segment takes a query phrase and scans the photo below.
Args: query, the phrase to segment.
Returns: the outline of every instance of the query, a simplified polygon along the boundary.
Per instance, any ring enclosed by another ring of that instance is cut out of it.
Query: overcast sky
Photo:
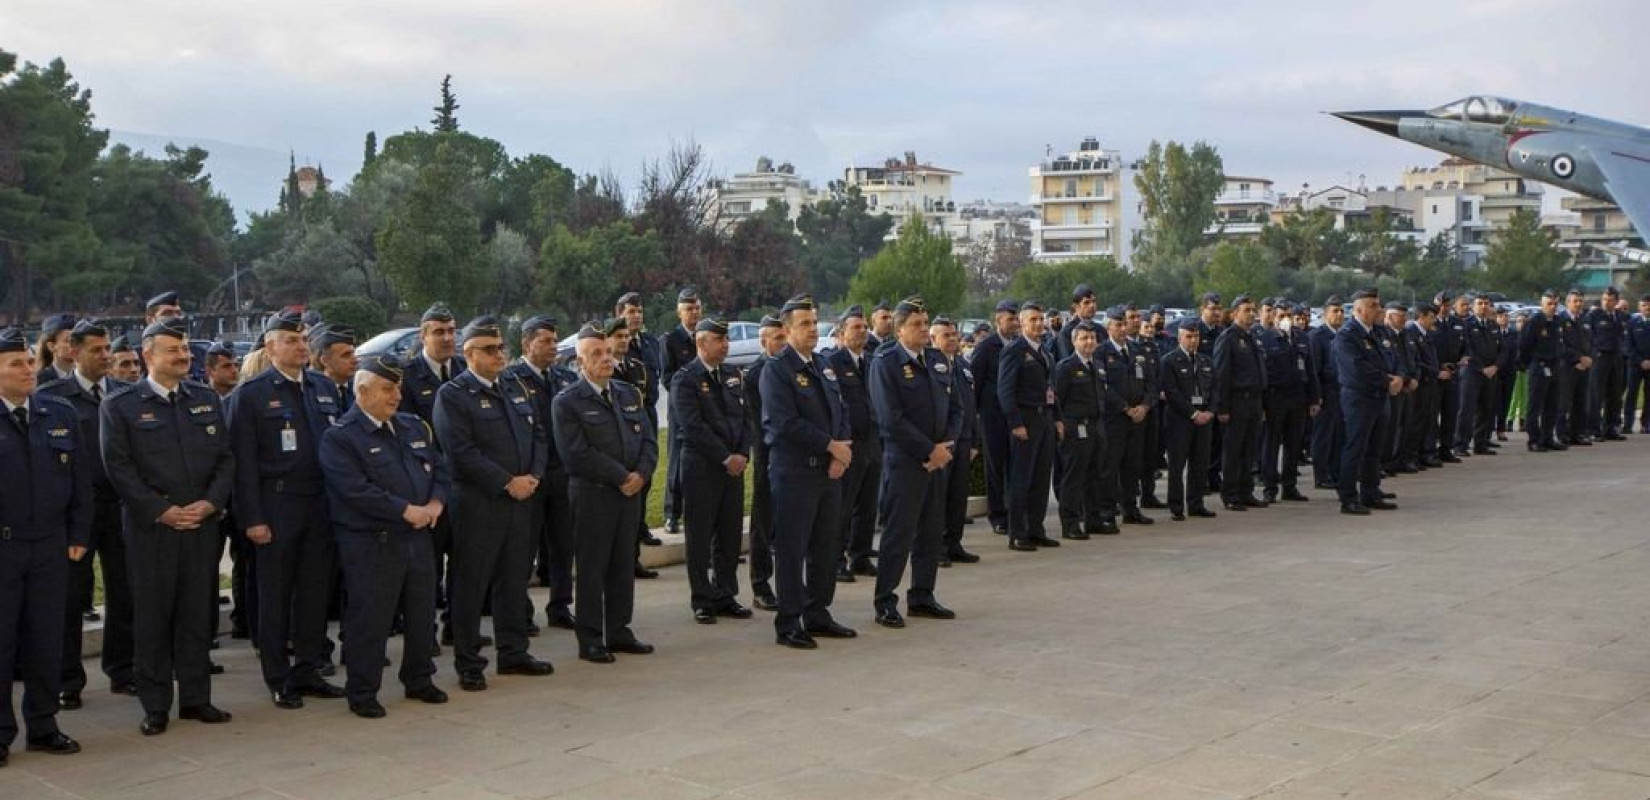
[[[764,153],[822,184],[852,162],[871,163],[915,149],[920,159],[961,171],[956,199],[1027,200],[1026,169],[1050,146],[1063,153],[1088,134],[1133,159],[1152,139],[1209,140],[1222,152],[1229,173],[1273,177],[1281,190],[1348,182],[1392,185],[1403,166],[1436,162],[1431,153],[1321,115],[1330,109],[1430,107],[1473,93],[1500,93],[1641,124],[1650,123],[1642,57],[1650,5],[1642,0],[1383,0],[1379,2],[919,2],[694,0],[690,2],[495,0],[309,0],[202,2],[179,0],[10,0],[0,7],[0,46],[36,63],[61,55],[93,96],[99,124],[150,148],[168,139],[205,142],[223,157],[210,163],[239,208],[271,205],[288,149],[340,179],[358,169],[364,132],[385,135],[428,124],[442,74],[453,73],[464,129],[501,140],[513,154],[544,152],[583,173],[609,166],[628,178],[677,140],[693,138],[707,149],[719,174],[746,170]]]

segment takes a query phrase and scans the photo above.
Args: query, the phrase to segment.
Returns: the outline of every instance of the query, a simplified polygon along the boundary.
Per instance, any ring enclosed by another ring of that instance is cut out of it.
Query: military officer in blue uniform
[[[760,377],[765,365],[782,353],[786,345],[786,331],[778,316],[770,313],[762,317],[759,326],[761,353],[746,370],[744,381],[752,448],[751,469],[753,473],[749,528],[750,534],[750,578],[755,608],[776,612],[779,603],[771,584],[774,573],[773,546],[774,520],[769,466],[771,457],[762,432],[762,415]]]
[[[1457,372],[1460,392],[1459,414],[1455,429],[1454,449],[1457,457],[1494,454],[1489,445],[1489,432],[1492,428],[1494,407],[1493,379],[1497,373],[1498,343],[1493,330],[1493,306],[1487,296],[1471,295],[1473,314],[1466,319],[1462,358]]]
[[[490,596],[499,675],[551,675],[552,665],[529,654],[526,617],[527,585],[537,539],[532,529],[533,505],[548,459],[543,429],[536,423],[534,401],[520,382],[502,377],[508,361],[501,327],[492,317],[479,317],[467,324],[462,334],[463,351],[469,370],[440,387],[434,410],[434,431],[454,473],[452,500],[455,533],[451,559],[450,622],[454,632],[455,666],[463,691],[487,689],[480,625],[483,608]]]
[[[1381,448],[1383,474],[1391,476],[1403,471],[1399,463],[1404,432],[1411,424],[1415,406],[1414,397],[1418,387],[1417,352],[1404,332],[1408,322],[1408,307],[1394,300],[1386,305],[1386,313],[1382,323],[1377,325],[1376,332],[1395,372],[1404,378],[1404,385],[1401,391],[1389,400],[1385,439]]]
[[[1264,507],[1267,503],[1254,496],[1254,482],[1250,467],[1253,461],[1262,421],[1262,395],[1267,383],[1264,354],[1252,334],[1256,314],[1254,301],[1248,295],[1240,295],[1232,303],[1232,321],[1221,334],[1213,352],[1215,379],[1212,409],[1223,426],[1222,475],[1221,492],[1224,506],[1229,510],[1244,511],[1253,507]]]
[[[701,301],[694,286],[680,289],[677,296],[676,311],[679,325],[659,337],[659,350],[661,359],[660,384],[667,393],[672,391],[675,374],[698,356],[695,341],[697,325],[703,314]],[[678,533],[682,520],[683,498],[680,485],[682,480],[679,453],[681,435],[674,417],[669,417],[667,425],[667,477],[664,506],[666,531],[672,533]]]
[[[1072,349],[1071,354],[1056,364],[1053,384],[1059,415],[1057,426],[1058,450],[1063,465],[1058,507],[1063,539],[1086,540],[1090,534],[1102,532],[1103,519],[1110,515],[1102,485],[1106,464],[1106,431],[1102,419],[1108,397],[1104,373],[1094,359],[1099,339],[1098,325],[1090,320],[1075,320],[1067,326]],[[1109,532],[1117,531],[1114,523]]]
[[[615,363],[613,378],[630,385],[638,390],[644,399],[644,409],[648,396],[657,397],[656,390],[649,390],[654,384],[654,372],[643,359],[643,352],[632,346],[632,330],[624,317],[610,317],[597,327],[608,339],[610,352],[614,354]],[[658,546],[661,542],[646,525],[645,518],[638,526],[637,540],[639,545]],[[634,577],[638,579],[655,579],[659,577],[659,571],[643,566],[638,553],[633,566]],[[647,508],[647,498],[651,484],[651,477],[643,490],[643,508]],[[657,420],[656,415],[650,413],[650,419]]]
[[[356,343],[354,333],[336,324],[325,324],[308,333],[315,370],[333,382],[338,391],[340,415],[354,406],[353,377],[358,367],[358,358],[355,351]]]
[[[912,578],[906,599],[908,615],[937,619],[953,619],[956,614],[938,602],[934,594],[939,562],[943,556],[945,515],[945,471],[955,457],[955,447],[963,424],[962,405],[951,398],[957,390],[949,362],[939,350],[929,346],[929,317],[924,299],[914,296],[903,299],[893,309],[893,340],[873,357],[870,372],[871,391],[883,454],[882,462],[888,494],[888,520],[880,541],[873,606],[878,625],[899,629],[906,624],[898,608],[898,589],[909,562]]]
[[[749,618],[753,613],[739,602],[737,569],[744,515],[744,474],[749,465],[751,431],[747,415],[745,382],[738,370],[724,364],[728,353],[728,325],[724,320],[706,318],[695,323],[696,358],[679,367],[671,393],[671,416],[681,437],[682,493],[691,610],[697,623],[714,624],[718,617]]]
[[[1382,426],[1388,399],[1401,391],[1404,379],[1390,368],[1375,330],[1381,315],[1380,301],[1375,289],[1363,289],[1353,293],[1353,318],[1337,332],[1333,350],[1341,391],[1341,403],[1346,435],[1339,472],[1339,494],[1342,514],[1368,515],[1371,509],[1391,510],[1398,506],[1383,496],[1380,483],[1381,473],[1378,443],[1384,440]]]
[[[1436,458],[1442,463],[1460,463],[1461,459],[1454,455],[1457,427],[1461,410],[1461,361],[1465,354],[1468,315],[1464,311],[1458,312],[1454,296],[1446,291],[1435,294],[1434,303],[1440,310],[1433,337],[1435,349],[1443,375],[1440,380],[1440,414]],[[1462,310],[1471,308],[1463,296]]]
[[[69,378],[73,369],[73,357],[72,332],[78,321],[73,314],[60,313],[48,316],[43,320],[37,348],[38,354],[37,386],[43,387],[52,382]]]
[[[1622,433],[1631,433],[1634,428],[1635,417],[1638,413],[1643,390],[1650,386],[1650,293],[1640,296],[1638,303],[1638,312],[1631,317],[1628,324],[1627,344],[1628,362],[1626,399],[1624,412]],[[1650,434],[1650,414],[1640,417],[1640,434]]]
[[[1308,336],[1312,351],[1312,363],[1317,372],[1322,404],[1319,413],[1313,420],[1310,449],[1314,478],[1314,487],[1320,489],[1336,489],[1338,482],[1338,468],[1341,448],[1344,440],[1344,429],[1339,402],[1340,389],[1332,351],[1333,340],[1340,327],[1345,324],[1345,310],[1340,295],[1329,295],[1322,305],[1322,324],[1311,329]]]
[[[881,491],[882,471],[878,423],[873,407],[869,378],[870,361],[875,351],[868,347],[869,330],[861,305],[851,305],[839,317],[834,334],[838,345],[823,355],[826,364],[834,372],[848,418],[854,457],[840,484],[843,496],[840,520],[840,538],[844,552],[837,569],[837,581],[854,582],[857,576],[874,576],[878,573],[872,562]]]
[[[445,304],[435,303],[422,313],[420,320],[418,352],[409,354],[402,364],[403,374],[400,411],[413,414],[433,426],[433,413],[437,392],[441,386],[466,371],[467,365],[462,355],[457,355],[457,337],[458,329],[454,315]],[[445,609],[451,586],[447,568],[454,535],[452,515],[448,514],[439,519],[432,533],[433,554],[437,581],[437,606]],[[443,639],[451,643],[451,626],[444,631]]]
[[[775,620],[777,644],[798,649],[817,648],[816,635],[832,638],[853,638],[858,633],[834,620],[829,610],[835,594],[835,566],[840,552],[839,527],[842,499],[839,482],[857,455],[853,452],[848,421],[835,371],[813,352],[818,338],[817,311],[810,295],[799,295],[786,301],[779,315],[786,328],[787,348],[763,367],[760,386],[764,436],[771,456],[770,481],[774,504],[774,556],[779,605]]]
[[[336,699],[344,696],[343,688],[327,683],[318,673],[325,656],[326,632],[336,554],[318,454],[319,437],[343,414],[337,388],[331,380],[306,368],[310,354],[299,314],[284,312],[271,316],[264,326],[263,344],[271,365],[260,374],[247,378],[229,397],[227,408],[237,473],[234,496],[235,518],[256,550],[253,561],[257,572],[259,651],[264,680],[277,708],[302,709],[305,697]]]
[[[150,371],[149,378],[107,398],[101,410],[102,451],[106,469],[124,506],[124,525],[134,602],[135,675],[145,716],[139,730],[147,736],[166,732],[175,689],[180,718],[215,724],[230,721],[231,715],[212,704],[209,657],[211,604],[218,578],[219,517],[231,494],[235,477],[234,455],[221,401],[209,387],[186,379],[191,361],[187,331],[176,318],[163,318],[144,329],[143,354]]]
[[[994,533],[1005,536],[1008,532],[1007,481],[1009,464],[1010,436],[1005,417],[997,398],[997,384],[1001,352],[1006,344],[1019,335],[1019,304],[1012,300],[1001,300],[995,307],[993,315],[993,331],[972,349],[969,359],[976,386],[976,407],[979,413],[987,497],[988,519]]]
[[[56,394],[36,393],[37,376],[26,338],[15,327],[0,331],[0,400],[8,416],[0,424],[0,464],[7,476],[0,484],[0,617],[6,621],[0,625],[0,768],[5,766],[20,727],[12,703],[12,683],[19,678],[24,684],[22,707],[27,751],[60,754],[79,753],[79,743],[60,731],[57,724],[66,614],[78,617],[79,609],[68,609],[68,565],[85,560],[91,540],[93,512],[93,477],[97,469],[96,450],[81,437],[83,429],[74,406]]]
[[[1221,295],[1215,292],[1206,292],[1199,298],[1199,317],[1189,320],[1182,320],[1181,326],[1190,325],[1199,329],[1199,353],[1208,357],[1212,360],[1216,343],[1230,323]],[[1225,428],[1218,418],[1211,425],[1211,440],[1207,479],[1207,489],[1217,492],[1221,491]]]
[[[1129,311],[1126,305],[1117,305],[1108,310],[1106,322],[1107,340],[1099,346],[1096,357],[1110,396],[1102,412],[1104,427],[1104,466],[1101,479],[1103,512],[1098,533],[1114,534],[1118,513],[1128,524],[1152,525],[1155,521],[1141,512],[1141,471],[1144,467],[1145,428],[1150,417],[1150,399],[1148,394],[1156,384],[1156,376],[1148,384],[1147,371],[1155,368],[1149,357],[1129,335]]]
[[[1027,302],[1021,305],[1019,315],[1020,335],[1006,345],[999,356],[995,401],[1002,414],[1010,434],[1007,498],[1009,513],[1010,549],[1033,553],[1040,547],[1059,547],[1059,541],[1048,537],[1043,527],[1046,515],[1056,443],[1053,361],[1041,344],[1045,330],[1044,310],[1039,303]]]
[[[1062,362],[1075,353],[1073,338],[1076,323],[1086,321],[1095,322],[1098,331],[1098,321],[1094,319],[1099,310],[1096,295],[1091,286],[1086,283],[1080,283],[1072,291],[1070,308],[1072,317],[1058,333],[1055,338],[1054,353],[1057,363]]]
[[[430,680],[435,673],[435,580],[431,533],[446,507],[452,482],[448,463],[435,443],[430,426],[414,414],[399,413],[402,366],[388,357],[372,356],[362,362],[355,380],[357,403],[320,437],[319,456],[348,599],[343,618],[343,657],[348,673],[345,689],[351,711],[362,718],[381,718],[387,713],[377,697],[386,663],[386,642],[398,614],[405,621],[400,675],[405,697],[430,704],[445,703],[449,697]]]
[[[111,377],[124,383],[133,383],[142,378],[141,362],[129,339],[124,334],[115,338],[111,344],[112,364],[110,371]]]
[[[1563,364],[1559,392],[1558,441],[1571,446],[1591,446],[1587,397],[1591,371],[1594,367],[1593,353],[1590,331],[1583,321],[1585,295],[1579,288],[1571,288],[1565,298],[1565,308],[1559,312]]]
[[[605,333],[588,325],[578,333],[577,350],[582,379],[559,394],[553,402],[555,444],[569,473],[570,495],[578,528],[576,539],[576,617],[581,659],[594,663],[613,663],[615,652],[647,655],[654,647],[637,639],[630,627],[633,612],[637,526],[641,525],[644,476],[653,472],[659,456],[655,425],[643,404],[643,394],[635,387],[612,378],[615,357]]]
[[[945,471],[945,516],[943,552],[939,563],[942,568],[955,563],[979,563],[980,557],[964,548],[962,543],[964,527],[967,521],[967,502],[969,495],[970,462],[978,455],[980,438],[976,398],[976,379],[971,365],[962,355],[961,336],[954,321],[941,314],[930,321],[930,338],[933,345],[944,356],[947,369],[953,379],[952,398],[960,407],[963,422],[954,447],[954,459]]]
[[[662,374],[665,358],[658,338],[647,334],[645,326],[645,312],[642,296],[636,292],[627,292],[615,303],[615,317],[622,322],[628,334],[628,343],[624,351],[616,354],[622,363],[628,360],[634,369],[622,369],[614,375],[633,385],[642,392],[644,408],[657,429],[658,425],[658,405],[661,394]],[[645,518],[637,523],[637,538],[641,545],[658,546],[662,543],[648,527]],[[642,493],[642,505],[645,510],[652,490],[652,472],[645,474],[647,481]],[[636,567],[637,577],[657,578],[657,571],[644,569],[638,560]]]
[[[1162,397],[1162,391],[1158,381],[1162,352],[1158,339],[1148,317],[1140,312],[1133,303],[1125,304],[1125,327],[1129,349],[1139,357],[1144,367],[1143,405],[1146,409],[1145,417],[1139,425],[1141,461],[1136,471],[1136,488],[1141,509],[1160,509],[1166,506],[1156,495],[1156,478],[1165,466],[1161,434],[1162,421],[1159,413]]]
[[[1163,357],[1160,367],[1160,381],[1164,394],[1165,435],[1169,478],[1168,505],[1173,520],[1182,521],[1188,516],[1214,517],[1216,513],[1207,509],[1204,502],[1214,414],[1210,409],[1214,386],[1214,371],[1212,359],[1198,351],[1201,335],[1199,326],[1187,325],[1177,329],[1178,346]]]
[[[1527,385],[1526,416],[1527,449],[1534,453],[1568,449],[1568,445],[1558,440],[1557,425],[1564,358],[1563,332],[1565,321],[1559,314],[1557,294],[1550,290],[1543,293],[1540,299],[1540,311],[1527,319],[1520,334],[1520,351],[1528,377]]]
[[[535,420],[543,432],[546,443],[546,466],[533,507],[536,555],[539,576],[550,591],[546,613],[548,625],[569,630],[576,628],[571,606],[573,599],[574,524],[569,493],[568,472],[554,444],[552,404],[555,396],[578,381],[577,373],[555,363],[558,344],[557,320],[545,315],[535,315],[525,320],[521,327],[521,358],[505,369],[505,377],[521,383],[533,399]],[[531,612],[528,630],[532,631]]]
[[[1300,457],[1311,420],[1320,410],[1320,390],[1311,352],[1311,344],[1306,333],[1293,327],[1295,306],[1287,301],[1280,301],[1274,325],[1263,330],[1258,338],[1265,355],[1267,383],[1263,397],[1266,432],[1266,446],[1261,458],[1266,502],[1285,501],[1304,502],[1309,499],[1299,491],[1297,483]]]
[[[1591,371],[1589,413],[1592,431],[1599,439],[1617,441],[1626,439],[1621,433],[1621,410],[1626,374],[1624,358],[1628,320],[1627,314],[1617,308],[1620,298],[1618,289],[1612,285],[1604,290],[1599,307],[1588,310],[1582,320],[1589,330],[1595,364]]]
[[[1407,345],[1415,355],[1418,385],[1414,395],[1414,411],[1410,424],[1405,430],[1400,453],[1400,471],[1411,472],[1442,465],[1432,458],[1435,448],[1430,443],[1436,438],[1440,399],[1440,367],[1431,335],[1437,326],[1437,306],[1424,302],[1415,305],[1413,318],[1407,324],[1403,333]]]
[[[125,551],[121,536],[120,507],[96,449],[99,438],[99,410],[103,399],[126,385],[107,377],[111,360],[108,330],[92,320],[80,320],[70,332],[70,376],[41,386],[40,393],[69,401],[78,415],[78,441],[92,469],[90,533],[85,557],[68,563],[68,599],[63,619],[63,657],[59,704],[64,710],[80,709],[87,678],[82,659],[83,608],[89,607],[94,584],[93,553],[103,560],[106,614],[102,653],[105,671],[114,686],[128,686],[131,682],[132,617],[130,587],[125,571]]]

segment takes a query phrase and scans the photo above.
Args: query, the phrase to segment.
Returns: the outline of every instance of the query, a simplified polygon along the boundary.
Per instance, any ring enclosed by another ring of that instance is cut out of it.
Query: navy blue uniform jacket
[[[27,399],[30,420],[26,439],[11,418],[0,420],[0,467],[6,471],[5,479],[0,481],[0,524],[7,536],[23,540],[40,540],[65,534],[69,546],[91,547],[92,483],[98,460],[94,445],[82,439],[82,429],[74,406],[60,397],[38,393]]]
[[[574,486],[585,485],[617,489],[633,471],[645,478],[652,476],[658,461],[658,446],[655,423],[642,405],[642,396],[636,388],[619,380],[610,380],[608,385],[612,399],[612,406],[605,403],[591,383],[581,379],[558,395],[553,402],[553,424],[559,453]]]
[[[413,414],[397,413],[390,422],[394,432],[382,431],[362,410],[354,407],[320,437],[320,463],[324,474],[332,522],[341,531],[360,533],[412,531],[401,516],[409,505],[423,505],[434,499],[446,505],[450,495],[451,473],[443,453],[436,447],[430,425]]]
[[[102,451],[108,475],[133,522],[143,526],[153,525],[168,508],[205,500],[221,512],[231,496],[235,474],[234,456],[221,400],[207,385],[185,380],[177,388],[177,406],[170,405],[146,379],[105,399],[101,412]]]

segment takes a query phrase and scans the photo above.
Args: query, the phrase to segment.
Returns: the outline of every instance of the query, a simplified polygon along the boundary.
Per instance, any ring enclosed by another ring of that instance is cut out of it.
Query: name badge
[[[1552,372],[1550,367],[1545,366],[1542,368],[1543,376],[1548,378],[1552,377]]]
[[[1144,370],[1143,366],[1137,364],[1134,369],[1135,375],[1136,380],[1144,380]]]
[[[1297,370],[1304,373],[1306,370],[1306,366],[1304,358],[1300,357],[1297,357]]]
[[[1088,433],[1086,424],[1079,424],[1077,427],[1077,437],[1080,439],[1088,439]]]
[[[1190,401],[1192,405],[1203,405],[1204,399],[1199,395],[1193,395]]]
[[[296,430],[289,427],[281,429],[281,448],[282,452],[296,452],[298,444],[298,440]]]

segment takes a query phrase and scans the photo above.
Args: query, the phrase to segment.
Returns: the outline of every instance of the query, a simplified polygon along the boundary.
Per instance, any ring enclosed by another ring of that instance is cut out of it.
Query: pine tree
[[[451,133],[459,131],[459,125],[455,112],[460,107],[451,88],[451,75],[447,74],[441,82],[441,103],[433,109],[437,114],[431,121],[437,133]]]
[[[362,173],[370,169],[377,156],[377,139],[375,131],[368,131],[365,138],[362,168]]]

